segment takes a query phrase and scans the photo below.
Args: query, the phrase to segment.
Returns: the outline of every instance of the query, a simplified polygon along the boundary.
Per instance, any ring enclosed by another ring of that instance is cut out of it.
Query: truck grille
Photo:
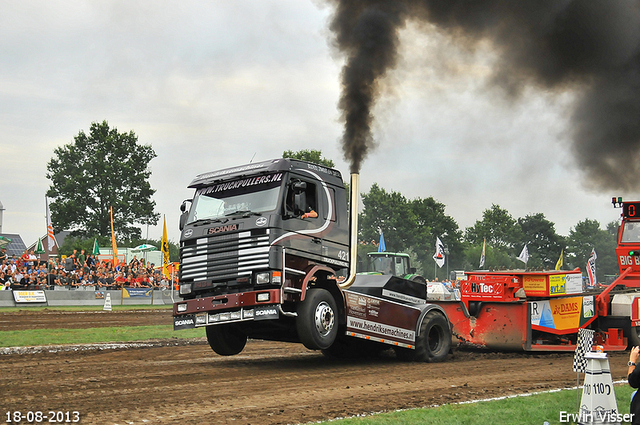
[[[267,268],[269,259],[269,233],[267,229],[212,236],[184,242],[181,251],[180,282],[205,281],[217,282],[232,280],[246,276],[250,276],[253,270]]]

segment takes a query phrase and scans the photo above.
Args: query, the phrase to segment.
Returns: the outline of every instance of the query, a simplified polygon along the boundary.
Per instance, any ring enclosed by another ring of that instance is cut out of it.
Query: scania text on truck
[[[193,198],[182,203],[180,253],[179,293],[182,299],[174,304],[174,329],[205,327],[209,344],[217,354],[234,355],[242,351],[248,338],[296,342],[329,355],[347,356],[393,347],[400,358],[424,361],[440,361],[447,357],[451,344],[450,324],[441,306],[427,302],[426,284],[391,276],[356,276],[358,174],[351,174],[350,213],[347,207],[347,192],[339,171],[303,161],[288,159],[276,159],[197,175],[189,185],[195,192]]]

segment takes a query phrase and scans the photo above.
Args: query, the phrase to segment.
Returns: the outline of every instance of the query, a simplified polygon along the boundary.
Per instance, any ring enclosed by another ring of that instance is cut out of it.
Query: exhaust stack
[[[341,283],[338,284],[341,289],[347,289],[352,285],[355,280],[356,275],[357,257],[358,231],[358,213],[359,191],[359,173],[351,173],[350,194],[350,210],[349,243],[350,247],[349,252],[349,269],[347,278]]]

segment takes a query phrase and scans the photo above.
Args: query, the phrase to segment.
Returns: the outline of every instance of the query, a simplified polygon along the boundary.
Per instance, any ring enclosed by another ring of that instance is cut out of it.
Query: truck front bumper
[[[200,298],[176,302],[173,307],[174,325],[174,330],[241,321],[279,319],[281,296],[281,289],[266,289],[253,291]]]

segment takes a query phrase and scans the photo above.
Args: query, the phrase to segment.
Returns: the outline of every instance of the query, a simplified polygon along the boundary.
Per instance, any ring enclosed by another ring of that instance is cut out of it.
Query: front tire
[[[206,334],[208,342],[213,351],[222,356],[231,356],[240,353],[245,347],[247,340],[247,336],[231,323],[226,325],[215,325],[206,327]]]
[[[337,314],[337,305],[333,297],[327,290],[320,288],[311,288],[307,293],[304,301],[299,305],[297,313],[296,326],[299,339],[308,349],[317,350],[326,350],[335,342],[338,331]]]
[[[403,360],[425,362],[440,362],[446,359],[451,346],[451,333],[448,321],[442,313],[435,311],[430,311],[425,317],[420,328],[420,333],[416,339],[415,350],[400,348],[396,348],[396,356]]]

